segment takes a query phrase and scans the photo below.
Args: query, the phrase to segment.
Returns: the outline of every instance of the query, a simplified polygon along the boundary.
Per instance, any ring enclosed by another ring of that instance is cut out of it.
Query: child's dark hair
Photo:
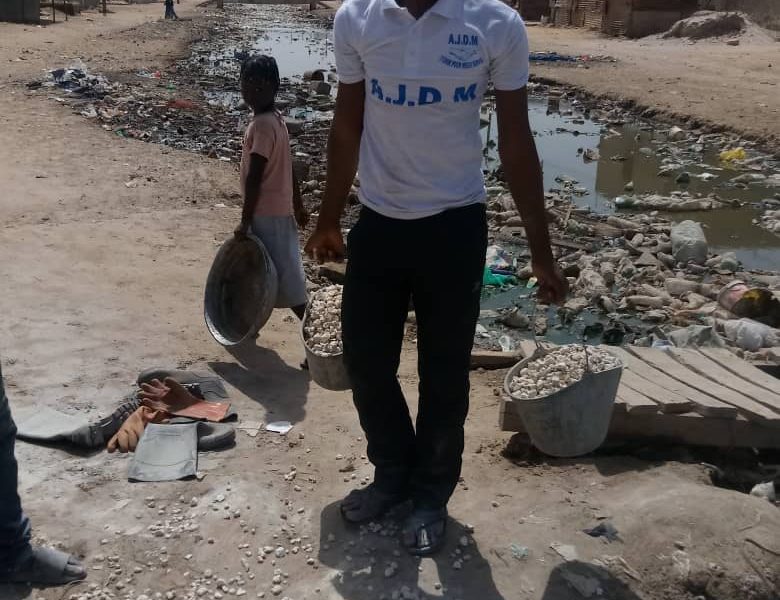
[[[273,92],[275,95],[280,86],[280,77],[277,62],[273,57],[265,55],[257,55],[248,58],[243,63],[241,69],[241,79],[249,81],[262,81],[271,83],[273,87]]]

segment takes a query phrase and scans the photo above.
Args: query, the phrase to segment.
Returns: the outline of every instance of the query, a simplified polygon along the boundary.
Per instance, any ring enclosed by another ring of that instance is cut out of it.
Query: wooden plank
[[[639,415],[615,411],[612,417],[608,439],[628,438],[634,440],[650,440],[669,443],[680,443],[703,446],[763,448],[770,449],[780,449],[780,437],[775,429],[740,416],[734,419],[710,418],[692,412],[680,414],[666,414],[659,412],[652,414]],[[518,432],[525,432],[522,422],[512,402],[505,399],[501,404],[499,424],[503,431]]]
[[[643,378],[630,369],[624,369],[621,378],[621,387],[625,386],[634,390],[655,401],[658,405],[660,410],[665,413],[680,413],[689,412],[694,408],[694,403],[674,392],[665,389],[658,385],[654,382]]]
[[[722,366],[722,365],[696,350],[690,349],[672,349],[673,354],[681,361],[704,376],[713,379],[722,385],[748,397],[776,413],[780,413],[780,394],[775,394],[757,385]],[[751,369],[763,373],[757,368],[747,365]]]
[[[706,416],[724,418],[734,418],[737,414],[737,409],[731,406],[704,394],[671,377],[664,372],[639,359],[622,348],[612,347],[606,347],[624,361],[624,366],[647,381],[651,381],[667,392],[654,398],[661,404],[668,398],[672,398],[676,402],[676,395],[691,401],[695,407],[696,412]]]
[[[720,348],[700,348],[699,351],[703,354],[716,362],[730,371],[751,382],[755,385],[762,387],[770,392],[780,396],[780,380],[751,365],[726,349]]]
[[[747,397],[698,374],[686,366],[677,361],[672,355],[662,350],[652,348],[630,347],[630,352],[681,382],[703,393],[733,406],[742,414],[750,418],[754,418],[772,426],[780,428],[780,415]]]
[[[658,403],[627,386],[621,384],[617,393],[617,400],[625,404],[626,412],[633,414],[651,414],[659,411],[660,407]]]
[[[511,367],[524,358],[523,353],[519,351],[511,352],[492,351],[473,348],[471,354],[471,358],[470,365],[472,369],[482,368],[485,369],[501,369]]]
[[[633,371],[629,369],[624,369],[621,380],[621,385],[631,389],[655,401],[658,405],[661,412],[673,414],[678,413],[690,412],[696,405],[690,400],[680,395],[638,375]]]

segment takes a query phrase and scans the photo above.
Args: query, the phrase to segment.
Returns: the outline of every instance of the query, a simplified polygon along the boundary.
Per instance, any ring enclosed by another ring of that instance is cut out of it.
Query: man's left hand
[[[559,267],[553,262],[543,265],[532,263],[533,274],[536,276],[539,287],[538,294],[539,301],[548,304],[560,304],[565,301],[568,291],[568,282]]]

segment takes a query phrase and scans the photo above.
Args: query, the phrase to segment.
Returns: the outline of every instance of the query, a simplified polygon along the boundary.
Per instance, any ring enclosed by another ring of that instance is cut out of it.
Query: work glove
[[[143,404],[148,407],[175,415],[218,422],[225,418],[229,407],[229,403],[219,402],[207,402],[191,394],[186,388],[171,377],[166,377],[163,382],[155,378],[149,383],[142,383],[139,395]]]
[[[144,405],[156,409],[172,413],[188,408],[203,401],[189,392],[185,387],[170,377],[166,377],[162,383],[159,379],[154,379],[149,383],[142,383],[139,395]]]
[[[160,423],[171,417],[168,413],[162,410],[155,409],[145,406],[141,406],[129,416],[116,434],[109,440],[107,448],[108,452],[112,453],[118,450],[123,453],[133,452],[136,448],[145,428],[148,423]]]

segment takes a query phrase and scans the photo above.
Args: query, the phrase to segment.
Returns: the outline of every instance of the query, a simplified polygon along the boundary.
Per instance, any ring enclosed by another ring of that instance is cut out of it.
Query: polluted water
[[[636,195],[653,194],[668,197],[677,192],[685,192],[693,197],[715,194],[740,206],[692,212],[658,212],[661,216],[678,221],[689,219],[702,222],[711,250],[716,253],[733,252],[746,268],[774,270],[780,265],[780,237],[754,224],[762,212],[761,203],[776,196],[780,191],[775,174],[780,170],[780,165],[771,159],[766,160],[766,172],[756,171],[756,180],[748,183],[733,182],[746,174],[719,160],[719,145],[703,143],[700,149],[695,142],[668,140],[669,125],[649,121],[613,126],[598,123],[578,111],[576,106],[566,101],[551,102],[545,92],[533,93],[529,99],[530,120],[543,168],[545,190],[559,189],[568,183],[576,204],[601,214],[631,214],[632,210],[619,208],[620,200]],[[490,171],[498,165],[496,116],[489,105],[483,113],[483,141],[485,145],[485,170]],[[687,184],[676,181],[682,172],[690,175]],[[588,160],[585,154],[589,150],[595,151],[596,160]]]

